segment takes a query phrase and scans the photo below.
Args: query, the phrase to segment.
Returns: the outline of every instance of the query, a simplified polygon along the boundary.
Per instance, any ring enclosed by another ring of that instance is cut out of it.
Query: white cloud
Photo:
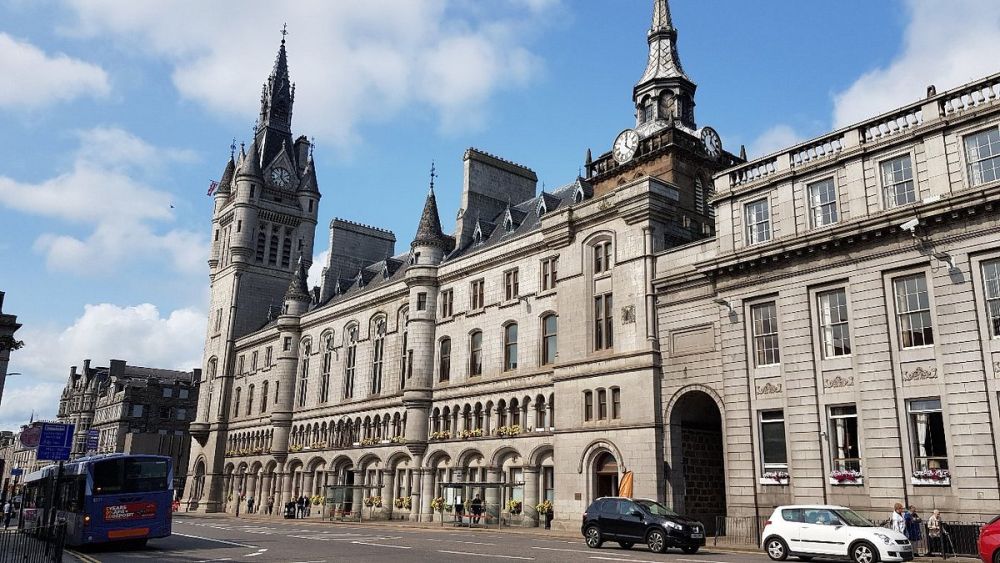
[[[253,119],[257,112],[260,86],[269,73],[277,47],[281,22],[289,22],[289,67],[297,88],[295,116],[298,123],[308,123],[308,133],[344,144],[356,137],[355,126],[363,120],[387,121],[416,106],[437,110],[443,129],[474,127],[483,123],[491,96],[501,89],[520,87],[539,74],[541,63],[528,47],[535,28],[559,0],[505,0],[490,4],[490,9],[459,0],[367,0],[363,2],[323,2],[269,3],[177,1],[125,3],[112,0],[66,0],[78,19],[68,33],[89,37],[110,35],[129,47],[166,60],[173,66],[173,83],[184,97],[197,101],[213,111]]]
[[[329,253],[329,250],[325,250],[319,254],[315,255],[309,270],[307,278],[308,286],[311,288],[318,286],[322,286],[322,270],[326,265]]]
[[[45,232],[35,240],[35,250],[44,254],[49,268],[56,271],[91,272],[108,272],[119,263],[133,258],[166,257],[178,271],[189,273],[200,272],[207,255],[207,243],[202,234],[176,229],[156,229],[156,223],[171,223],[175,219],[171,209],[172,195],[148,185],[165,164],[195,160],[190,151],[155,147],[128,132],[115,128],[96,128],[79,133],[80,145],[69,171],[37,183],[25,183],[0,175],[0,204],[21,212],[92,228],[84,237],[65,233]]]
[[[935,84],[939,92],[996,72],[996,62],[1000,57],[1000,3],[975,0],[940,0],[936,1],[910,0],[906,3],[910,19],[905,31],[904,44],[899,55],[885,67],[875,69],[864,74],[845,90],[835,95],[834,128],[843,127],[917,100],[924,96],[928,85]]]
[[[773,152],[786,148],[803,140],[805,136],[798,133],[790,126],[785,124],[778,124],[766,130],[753,140],[748,149],[748,156],[751,160],[765,156]]]
[[[107,95],[110,91],[107,73],[99,66],[60,54],[50,56],[37,47],[27,42],[19,41],[5,33],[0,33],[0,76],[7,77],[0,81],[0,108],[24,108],[33,109],[83,96],[102,97]]]
[[[52,417],[58,405],[58,397],[72,364],[82,366],[83,359],[92,359],[92,365],[106,366],[111,358],[125,360],[131,365],[169,369],[188,370],[201,366],[204,342],[203,335],[207,321],[204,312],[189,308],[178,309],[164,316],[153,304],[146,303],[122,308],[111,304],[86,305],[82,314],[69,327],[50,329],[25,327],[17,334],[25,343],[25,347],[12,355],[10,371],[25,374],[8,378],[0,418],[0,428],[13,429],[27,420],[32,408],[39,416]]]

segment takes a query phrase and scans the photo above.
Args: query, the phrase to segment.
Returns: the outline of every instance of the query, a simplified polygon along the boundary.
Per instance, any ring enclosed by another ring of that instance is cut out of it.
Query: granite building
[[[16,315],[8,314],[3,313],[4,292],[0,291],[0,405],[2,405],[3,392],[8,371],[8,365],[11,351],[19,347],[22,343],[13,336],[21,326],[17,321]]]
[[[76,458],[91,453],[125,452],[163,455],[173,457],[177,490],[183,487],[190,448],[189,425],[193,419],[198,400],[198,387],[201,377],[199,368],[189,372],[132,366],[121,360],[111,360],[108,367],[92,367],[89,359],[84,360],[82,370],[73,365],[60,400],[58,422],[75,425],[74,442],[70,457]],[[88,431],[95,431],[98,437],[96,448],[87,446]]]
[[[997,393],[993,350],[1000,295],[995,255],[997,220],[992,204],[1000,161],[996,76],[751,162],[724,149],[718,134],[695,118],[695,85],[681,65],[667,0],[654,0],[647,66],[632,91],[635,119],[598,156],[586,151],[585,174],[552,191],[539,191],[532,169],[471,147],[465,152],[459,211],[450,234],[441,227],[433,174],[414,240],[400,250],[390,231],[339,219],[332,221],[321,287],[307,287],[320,193],[309,141],[290,128],[294,95],[284,40],[265,86],[255,137],[225,167],[214,196],[211,299],[202,385],[192,437],[186,508],[201,511],[233,510],[239,494],[282,502],[333,484],[353,486],[349,503],[359,507],[363,496],[382,497],[381,517],[428,519],[444,483],[475,482],[488,503],[506,512],[506,500],[522,502],[521,524],[537,524],[536,502],[553,499],[557,525],[573,526],[593,498],[615,494],[624,471],[633,472],[635,496],[656,498],[711,523],[716,516],[766,514],[775,503],[831,501],[875,511],[905,498],[971,518],[997,509]]]

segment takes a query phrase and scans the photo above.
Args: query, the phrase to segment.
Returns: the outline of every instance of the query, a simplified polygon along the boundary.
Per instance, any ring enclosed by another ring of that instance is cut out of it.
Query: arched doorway
[[[604,452],[597,457],[594,463],[594,498],[613,496],[618,495],[618,479],[619,475],[618,470],[618,463],[614,456],[608,452]]]
[[[721,413],[715,400],[704,391],[694,390],[687,392],[677,400],[670,414],[670,482],[674,509],[690,517],[701,520],[712,533],[716,517],[726,515],[726,502],[724,445]]]

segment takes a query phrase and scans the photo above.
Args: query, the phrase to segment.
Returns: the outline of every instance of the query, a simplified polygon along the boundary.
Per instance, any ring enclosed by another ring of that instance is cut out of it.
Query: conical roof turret
[[[288,289],[284,297],[285,301],[294,301],[307,302],[311,301],[310,293],[308,287],[306,266],[300,255],[297,265],[296,270],[293,276]]]
[[[259,162],[259,158],[256,141],[253,141],[245,155],[242,155],[241,164],[238,169],[237,173],[237,177],[242,176],[250,176],[258,178],[262,176]]]
[[[422,245],[437,246],[447,249],[448,245],[448,239],[442,232],[440,220],[435,198],[433,181],[434,177],[434,169],[432,164],[430,189],[429,188],[414,240],[411,245],[411,248]]]
[[[231,185],[234,179],[236,167],[233,159],[233,155],[231,155],[224,170],[215,193],[226,193],[230,192]]]
[[[314,160],[310,153],[299,187],[299,191],[306,192],[318,192],[318,185],[316,176]]]

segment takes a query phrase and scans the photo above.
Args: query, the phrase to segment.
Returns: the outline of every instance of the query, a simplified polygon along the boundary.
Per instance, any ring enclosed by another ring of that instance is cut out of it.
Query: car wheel
[[[1000,563],[1000,549],[998,549],[994,554],[992,559],[993,563]]]
[[[682,551],[686,554],[694,554],[698,552],[700,547],[701,546],[687,546],[682,548]]]
[[[778,561],[783,561],[787,559],[788,555],[788,551],[786,543],[780,538],[776,537],[772,537],[767,540],[765,547],[768,555],[771,560]]]
[[[666,550],[666,538],[664,532],[660,530],[651,530],[647,537],[647,544],[650,550],[655,553],[664,553]]]
[[[851,553],[852,560],[856,563],[878,563],[879,559],[878,551],[872,544],[865,542],[860,542],[853,547]]]
[[[632,548],[634,546],[634,542],[620,541],[618,542],[622,549],[628,550]]]
[[[600,548],[603,543],[600,531],[597,526],[589,526],[585,532],[585,537],[587,546],[595,549]]]

